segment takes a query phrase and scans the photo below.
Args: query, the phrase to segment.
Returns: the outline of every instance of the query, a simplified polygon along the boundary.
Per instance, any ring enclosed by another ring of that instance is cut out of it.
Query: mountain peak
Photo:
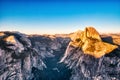
[[[75,32],[75,35],[74,33],[71,39],[72,40],[69,45],[71,46],[78,47],[81,49],[82,49],[82,50],[84,53],[85,54],[91,55],[95,57],[95,58],[99,58],[105,55],[106,54],[110,53],[112,51],[117,48],[117,46],[112,44],[108,43],[102,41],[100,36],[96,29],[92,27],[86,27],[85,30],[80,32],[80,31]]]
[[[84,33],[87,38],[91,38],[99,40],[101,40],[100,36],[96,29],[92,27],[86,27]]]
[[[71,78],[69,79],[72,80],[112,80],[114,76],[114,78],[115,80],[119,80],[120,78],[120,76],[118,76],[120,72],[119,65],[117,61],[119,61],[120,57],[120,48],[119,44],[120,40],[120,36],[118,35],[106,35],[106,37],[99,34],[95,28],[91,27],[86,27],[85,30],[79,33],[78,31],[73,34],[74,39],[72,38],[66,50],[64,55],[60,61],[60,62],[65,63],[71,70],[72,68],[72,73],[73,73]],[[114,45],[115,44],[117,45]]]

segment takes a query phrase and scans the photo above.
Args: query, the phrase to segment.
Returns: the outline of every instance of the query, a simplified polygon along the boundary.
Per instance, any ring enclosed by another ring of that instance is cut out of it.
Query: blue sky
[[[3,31],[18,31],[29,34],[47,34],[64,33],[68,33],[73,32],[79,29],[82,30],[87,26],[93,26],[100,32],[120,32],[120,1],[118,0],[0,0],[0,30]]]

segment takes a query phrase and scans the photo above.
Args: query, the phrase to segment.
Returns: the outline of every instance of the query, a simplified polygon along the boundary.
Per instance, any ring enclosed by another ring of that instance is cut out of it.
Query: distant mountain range
[[[103,34],[99,35],[99,33],[92,27],[88,27],[83,31],[79,30],[79,31],[69,34],[65,34],[47,35],[29,35],[18,32],[10,32],[8,31],[4,32],[0,32],[0,80],[119,80],[120,78],[120,34]]]

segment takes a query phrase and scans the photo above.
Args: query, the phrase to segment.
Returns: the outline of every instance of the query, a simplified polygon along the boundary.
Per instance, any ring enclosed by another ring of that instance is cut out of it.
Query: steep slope
[[[89,27],[85,29],[85,31],[74,33],[78,35],[72,37],[75,39],[71,38],[72,40],[69,44],[66,50],[66,52],[60,62],[67,64],[67,65],[71,70],[72,68],[72,75],[70,79],[71,80],[119,80],[120,78],[120,50],[118,46],[116,45],[112,45],[115,43],[109,44],[111,43],[107,43],[107,40],[109,41],[107,37],[105,38],[104,36],[104,40],[101,39],[99,34],[98,33],[94,28],[90,27]],[[102,41],[106,40],[105,42]]]
[[[29,37],[32,43],[33,48],[36,49],[39,54],[39,56],[42,56],[42,59],[46,65],[46,68],[42,70],[34,69],[37,71],[34,71],[34,75],[38,75],[38,74],[40,75],[34,78],[36,80],[69,80],[69,79],[71,75],[71,70],[66,67],[65,64],[63,64],[59,63],[60,60],[63,55],[70,40],[68,37],[61,37],[61,35],[56,35],[58,36],[54,35],[53,36],[51,35],[34,35]]]
[[[16,32],[6,32],[2,33],[2,34],[0,38],[0,80],[29,80],[33,78],[32,74],[31,72],[33,67],[37,67],[39,69],[43,69],[44,66],[45,68],[45,65],[40,57],[36,56],[39,54],[32,48],[31,43],[32,42],[28,39],[26,35]],[[40,66],[37,66],[38,65]]]

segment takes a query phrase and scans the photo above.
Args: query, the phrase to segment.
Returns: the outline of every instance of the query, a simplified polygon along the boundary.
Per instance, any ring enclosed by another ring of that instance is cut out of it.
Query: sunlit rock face
[[[76,32],[74,36],[72,36],[72,40],[69,45],[76,47],[77,47],[81,48],[85,55],[86,54],[91,55],[97,58],[99,58],[103,56],[108,53],[109,53],[118,47],[115,45],[111,45],[113,44],[107,43],[102,41],[98,32],[92,27],[88,27],[86,28],[85,29],[85,30],[81,32]]]
[[[117,45],[113,45],[114,43],[111,44],[107,42],[108,38],[104,38],[105,42],[104,43],[97,31],[92,27],[88,27],[84,30],[86,31],[80,31],[72,35],[75,35],[73,36],[72,36],[71,41],[67,47],[66,51],[60,62],[67,64],[67,65],[71,70],[72,68],[72,74],[70,80],[119,80],[120,78],[120,50]]]
[[[5,35],[4,32],[0,32],[0,37],[4,36]]]

